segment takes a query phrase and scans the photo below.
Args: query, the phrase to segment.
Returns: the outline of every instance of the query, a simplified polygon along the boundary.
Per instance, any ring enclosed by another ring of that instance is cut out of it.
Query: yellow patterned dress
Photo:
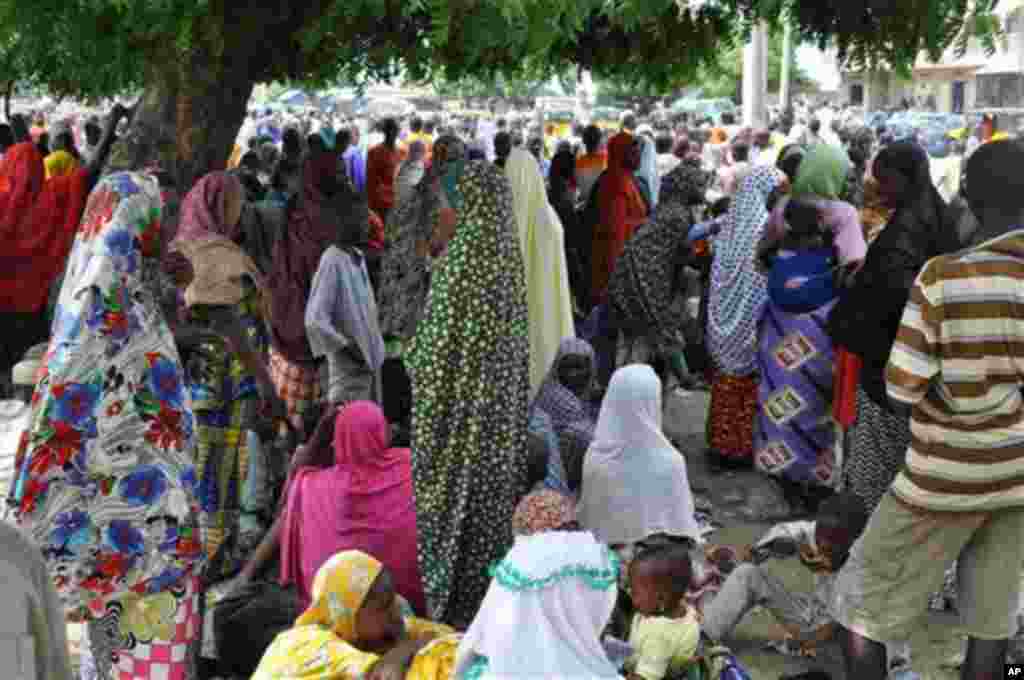
[[[296,622],[295,627],[278,636],[266,652],[252,680],[362,680],[382,657],[358,649],[352,642],[356,636],[356,615],[383,567],[377,560],[359,551],[344,551],[329,559],[317,573],[312,587],[313,604]],[[448,627],[413,617],[405,617],[406,636],[412,638],[434,635],[438,636],[420,651],[413,660],[405,677],[409,680],[448,680],[453,677],[456,654],[461,637]]]

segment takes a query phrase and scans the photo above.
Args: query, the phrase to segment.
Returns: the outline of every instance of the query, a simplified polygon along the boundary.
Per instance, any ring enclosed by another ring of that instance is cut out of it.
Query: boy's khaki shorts
[[[1010,637],[1015,633],[1024,554],[1024,508],[964,513],[920,511],[904,504],[889,491],[872,515],[863,535],[855,542],[847,562],[838,575],[831,609],[837,621],[848,629],[874,641],[904,639],[919,626],[918,618],[927,611],[928,597],[942,586],[945,569],[954,560],[958,560],[958,600],[961,619],[968,635],[983,640],[998,640]]]

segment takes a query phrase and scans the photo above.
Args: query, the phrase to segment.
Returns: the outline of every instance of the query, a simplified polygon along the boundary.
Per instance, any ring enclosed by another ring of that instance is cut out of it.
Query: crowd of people
[[[358,127],[281,130],[247,119],[227,166],[181,188],[161,168],[110,168],[107,155],[129,111],[117,105],[102,126],[90,120],[82,153],[66,123],[35,135],[21,116],[0,129],[1,318],[8,325],[0,367],[28,408],[7,503],[22,533],[0,533],[34,603],[39,677],[68,678],[62,621],[86,622],[83,680],[223,677],[280,680],[744,677],[726,645],[747,611],[765,605],[778,621],[777,649],[800,656],[833,636],[841,640],[850,678],[912,677],[907,639],[926,607],[956,607],[968,634],[964,678],[1001,678],[1010,638],[1017,634],[1024,538],[1024,480],[1016,439],[1024,429],[1019,319],[1024,187],[1016,174],[1024,149],[1013,139],[978,144],[957,169],[955,196],[940,195],[925,150],[840,118],[780,116],[768,129],[741,128],[731,119],[650,124],[627,114],[614,132],[588,125],[564,140],[497,120],[493,134],[420,120],[380,120],[372,144],[360,144]],[[663,431],[664,401],[672,386],[710,390],[706,454],[719,469],[754,468],[775,479],[797,520],[776,526],[752,546],[713,545],[690,485],[685,457]],[[760,566],[766,559],[796,555],[817,577],[813,593],[792,593]]]

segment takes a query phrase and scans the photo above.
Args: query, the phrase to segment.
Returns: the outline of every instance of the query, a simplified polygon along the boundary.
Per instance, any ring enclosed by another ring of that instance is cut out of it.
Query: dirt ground
[[[773,519],[786,519],[787,507],[771,482],[756,472],[713,473],[706,462],[704,428],[709,396],[703,392],[675,392],[666,401],[665,430],[686,457],[691,485],[697,497],[710,502],[714,509],[714,518],[723,528],[710,537],[711,542],[737,545],[751,543],[772,525]],[[836,680],[845,679],[838,645],[833,642],[822,646],[816,659],[796,659],[761,650],[773,629],[773,618],[766,610],[756,609],[741,625],[728,643],[755,680],[775,680],[781,676],[811,670],[825,670]],[[962,651],[963,639],[953,614],[931,614],[924,617],[912,640],[913,669],[925,680],[958,680],[959,672],[950,665]],[[772,560],[766,567],[792,589],[808,591],[813,587],[811,574],[796,558],[785,560]],[[69,629],[69,641],[76,664],[81,628],[73,624]]]
[[[704,392],[676,392],[667,399],[664,428],[686,457],[691,485],[697,497],[709,500],[714,508],[713,517],[723,528],[708,538],[711,542],[737,545],[751,543],[773,524],[773,519],[786,512],[786,504],[770,481],[754,471],[718,473],[712,471],[707,464],[704,428],[709,396]],[[775,680],[781,676],[811,670],[828,671],[834,680],[845,679],[839,647],[835,642],[822,646],[816,659],[794,659],[761,649],[773,630],[773,618],[766,610],[756,609],[738,628],[733,639],[727,642],[755,680]],[[925,680],[957,680],[960,672],[949,665],[962,652],[963,640],[955,615],[933,613],[923,617],[911,641],[913,669]],[[786,560],[772,560],[765,566],[793,590],[809,591],[814,587],[811,574],[796,557]]]

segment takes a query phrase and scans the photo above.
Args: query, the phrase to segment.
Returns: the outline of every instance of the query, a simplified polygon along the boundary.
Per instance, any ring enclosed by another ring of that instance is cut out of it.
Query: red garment
[[[0,243],[4,244],[0,252],[0,312],[39,312],[45,307],[51,286],[65,265],[83,212],[88,191],[88,170],[81,168],[67,175],[44,180],[43,158],[33,144],[24,141],[9,148],[0,164]]]
[[[710,448],[725,458],[734,461],[748,461],[753,458],[754,444],[754,425],[758,410],[758,391],[759,379],[757,375],[747,376],[734,376],[714,371],[711,380],[711,397],[707,419],[706,434]]]
[[[629,133],[622,132],[613,137],[608,144],[608,168],[595,189],[598,193],[599,220],[593,231],[592,274],[591,288],[594,305],[599,305],[605,301],[609,281],[616,262],[636,227],[647,219],[646,205],[633,177],[633,171],[627,168],[627,161],[632,150],[634,139]]]
[[[842,428],[849,429],[856,419],[857,411],[856,398],[859,382],[859,376],[862,363],[861,358],[842,347],[837,347],[835,353],[835,373],[833,403],[833,417]]]
[[[309,605],[313,580],[317,571],[330,557],[343,550],[360,550],[378,559],[390,571],[397,592],[405,597],[419,614],[425,613],[425,598],[418,564],[416,511],[414,500],[410,450],[405,448],[390,448],[390,429],[382,410],[374,402],[360,401],[345,406],[336,417],[334,447],[336,464],[328,469],[303,468],[296,472],[289,486],[281,539],[281,584],[296,583],[302,609]]]
[[[385,239],[385,227],[384,222],[377,213],[372,210],[369,213],[369,232],[368,249],[375,251],[383,251]]]
[[[995,131],[995,125],[994,121],[991,117],[986,115],[983,119],[980,126],[981,140],[983,143],[992,141]]]
[[[395,204],[395,180],[402,155],[398,149],[393,149],[384,144],[380,144],[369,151],[367,155],[367,188],[370,209],[381,215],[386,215]]]

